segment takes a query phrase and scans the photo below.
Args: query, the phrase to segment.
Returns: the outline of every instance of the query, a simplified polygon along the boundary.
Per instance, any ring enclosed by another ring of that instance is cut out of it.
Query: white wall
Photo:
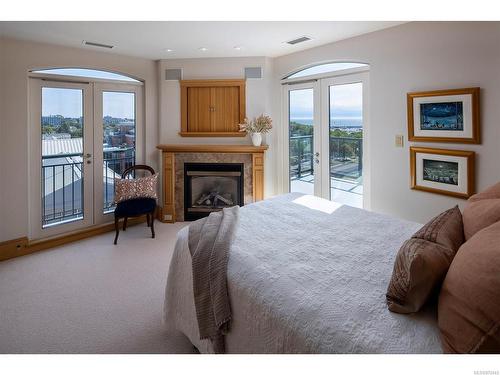
[[[410,190],[409,145],[407,141],[406,96],[407,92],[481,86],[481,117],[482,145],[419,143],[414,145],[477,151],[476,173],[477,189],[481,190],[500,180],[500,22],[455,22],[415,22],[368,34],[274,59],[273,106],[273,118],[280,123],[281,108],[280,99],[281,87],[278,79],[299,67],[318,62],[341,60],[365,62],[370,64],[370,102],[371,112],[369,138],[370,147],[369,156],[371,163],[371,206],[372,210],[396,215],[400,217],[424,223],[434,215],[456,204],[463,205],[463,200],[435,194]],[[397,149],[394,145],[395,134],[405,134],[405,147]],[[276,154],[280,155],[280,140],[276,140],[273,145]],[[274,187],[279,182],[276,177]],[[278,164],[279,158],[273,160]]]
[[[477,151],[477,186],[480,190],[500,180],[500,104],[500,23],[496,22],[476,23],[410,23],[290,55],[272,59],[263,57],[206,59],[164,60],[160,62],[86,50],[0,38],[0,242],[28,234],[28,156],[28,82],[27,73],[29,69],[62,66],[78,66],[119,71],[145,80],[145,138],[146,161],[157,168],[160,158],[155,146],[160,143],[250,143],[249,138],[183,138],[177,134],[180,128],[179,82],[164,81],[164,72],[167,67],[184,69],[184,79],[229,78],[242,78],[245,66],[263,66],[264,79],[247,81],[247,116],[255,116],[261,113],[271,113],[276,126],[281,124],[281,87],[278,80],[287,73],[305,65],[324,61],[353,60],[370,63],[371,127],[369,137],[372,181],[371,188],[371,209],[422,222],[456,203],[463,204],[462,200],[434,194],[409,190],[409,156],[408,143],[402,148],[394,148],[394,136],[402,133],[407,137],[406,108],[406,93],[412,91],[481,86],[482,145],[472,145],[418,143],[426,146]],[[281,157],[281,146],[288,140],[279,138],[279,129],[274,129],[267,141],[270,146],[266,162],[266,196],[279,192],[277,168]]]
[[[83,67],[116,71],[145,80],[145,152],[146,162],[158,167],[157,159],[158,121],[157,98],[158,82],[156,62],[149,60],[81,49],[72,48],[0,38],[0,86],[1,96],[0,119],[0,241],[28,235],[28,171],[28,70],[37,68],[58,67]]]
[[[159,143],[166,144],[251,144],[250,136],[242,137],[210,137],[206,138],[182,137],[178,134],[180,130],[180,89],[178,81],[165,81],[165,69],[179,68],[183,69],[183,79],[244,79],[244,67],[263,67],[263,79],[247,79],[246,84],[246,117],[251,118],[264,113],[270,114],[271,110],[272,59],[263,57],[244,57],[242,58],[221,58],[160,60],[159,65],[160,89],[159,106],[160,132]],[[272,148],[266,153],[265,178],[265,191],[267,195],[273,192],[274,171],[273,152]],[[267,137],[264,142],[271,142],[272,135]]]

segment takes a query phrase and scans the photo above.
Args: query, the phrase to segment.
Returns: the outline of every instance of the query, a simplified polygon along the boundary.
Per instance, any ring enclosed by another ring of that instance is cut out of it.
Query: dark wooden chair
[[[123,217],[123,230],[126,231],[127,223],[127,219],[130,217],[136,217],[146,215],[147,219],[147,226],[151,228],[152,238],[155,238],[154,223],[156,208],[156,199],[152,198],[138,198],[119,202],[117,205],[114,212],[115,226],[116,236],[115,234],[114,244],[117,244],[119,233],[119,220]],[[130,173],[135,177],[136,171],[143,170],[150,172],[152,176],[155,172],[154,169],[146,165],[137,165],[127,168],[121,175],[122,179],[126,179]]]

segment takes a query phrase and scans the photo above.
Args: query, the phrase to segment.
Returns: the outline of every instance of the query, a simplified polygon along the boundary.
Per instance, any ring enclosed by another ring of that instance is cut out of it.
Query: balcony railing
[[[58,155],[44,156],[42,159],[42,223],[43,227],[63,221],[78,219],[83,218],[83,175],[82,170],[83,162],[80,154],[67,154],[65,155]],[[68,162],[61,162],[56,160],[65,158]]]
[[[63,155],[42,156],[42,226],[45,227],[54,224],[83,218],[83,180],[84,176],[82,171],[83,165],[81,154],[67,154]],[[112,212],[114,209],[114,200],[115,178],[119,178],[124,170],[135,163],[135,155],[126,157],[108,158],[103,160],[103,212]],[[66,163],[56,159],[67,159]]]
[[[104,202],[103,209],[105,213],[113,211],[115,207],[114,201],[115,183],[115,178],[120,178],[123,171],[128,168],[135,164],[135,156],[128,156],[130,157],[113,158],[103,159],[104,189]]]
[[[362,143],[362,138],[342,137],[330,137],[329,143],[330,157],[330,176],[337,178],[356,179],[362,176],[362,156],[363,152]],[[314,158],[313,135],[306,135],[302,136],[290,136],[290,179],[299,179],[305,176],[314,174]]]

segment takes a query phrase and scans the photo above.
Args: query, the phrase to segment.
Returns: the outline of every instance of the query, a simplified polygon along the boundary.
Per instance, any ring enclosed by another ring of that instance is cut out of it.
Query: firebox
[[[195,220],[207,216],[212,212],[221,210],[226,207],[230,207],[235,205],[244,206],[243,192],[244,163],[184,163],[184,220],[189,221]]]

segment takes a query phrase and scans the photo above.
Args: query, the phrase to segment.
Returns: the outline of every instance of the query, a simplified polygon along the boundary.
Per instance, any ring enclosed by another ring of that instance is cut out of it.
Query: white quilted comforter
[[[338,204],[310,196],[289,194],[243,207],[240,212],[240,220],[229,258],[228,271],[228,286],[233,318],[230,331],[226,338],[226,353],[441,353],[435,308],[429,307],[417,314],[401,315],[389,312],[385,302],[385,295],[392,271],[395,256],[401,244],[420,228],[419,224]],[[169,330],[184,333],[202,353],[211,353],[212,349],[208,340],[199,340],[192,285],[191,258],[187,243],[188,229],[184,228],[179,233],[168,277],[165,306],[165,321]]]

